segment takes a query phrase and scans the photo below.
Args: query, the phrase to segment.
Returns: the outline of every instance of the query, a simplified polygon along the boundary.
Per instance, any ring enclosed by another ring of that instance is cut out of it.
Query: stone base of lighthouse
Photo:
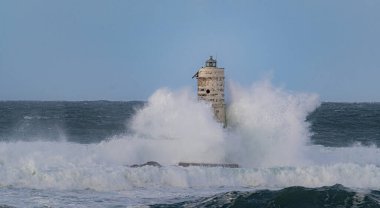
[[[225,128],[226,124],[225,102],[224,97],[224,68],[218,68],[216,65],[216,61],[211,57],[206,62],[205,66],[198,70],[198,71],[195,75],[198,81],[198,87],[197,91],[198,95],[198,99],[211,103],[214,113],[216,120],[222,123]]]

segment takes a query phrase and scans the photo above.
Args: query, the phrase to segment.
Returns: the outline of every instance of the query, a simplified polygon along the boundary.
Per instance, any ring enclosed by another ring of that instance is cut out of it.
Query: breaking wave
[[[333,185],[338,183],[350,187],[368,189],[377,189],[380,185],[380,152],[378,148],[357,146],[340,148],[331,148],[310,144],[309,124],[305,121],[307,115],[315,109],[320,103],[317,95],[290,92],[273,86],[268,80],[246,88],[231,83],[230,92],[231,101],[227,110],[229,127],[225,129],[218,123],[214,121],[210,105],[198,101],[190,90],[172,91],[168,89],[159,89],[149,99],[145,106],[138,111],[127,125],[131,133],[113,138],[96,144],[84,144],[65,142],[40,141],[28,142],[0,142],[0,186],[40,188],[110,190],[127,190],[137,188],[199,188],[222,187],[239,188],[248,187],[257,189],[270,188],[276,189],[292,186],[316,187]],[[174,164],[181,162],[238,163],[242,168],[234,168],[179,167]],[[165,166],[161,167],[146,166],[139,168],[128,167],[133,164],[140,164],[149,161],[157,161]]]
[[[156,204],[151,207],[229,207],[233,208],[238,207],[315,207],[378,207],[379,205],[378,198],[379,200],[379,193],[375,191],[368,193],[358,193],[348,189],[340,185],[335,185],[328,187],[313,188],[295,187],[291,187],[276,191],[265,190],[252,192],[242,192],[236,191],[219,194],[209,197],[204,197],[194,200],[190,200],[169,204]]]

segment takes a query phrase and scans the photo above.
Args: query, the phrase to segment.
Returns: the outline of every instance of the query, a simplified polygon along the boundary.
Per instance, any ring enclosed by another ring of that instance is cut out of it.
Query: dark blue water
[[[328,146],[336,146],[334,147],[349,146],[358,143],[366,145],[380,145],[380,103],[323,103],[322,105],[309,115],[308,120],[311,124],[311,131],[313,134],[312,139],[313,143]]]
[[[11,101],[7,102],[0,102],[0,141],[31,140],[57,140],[64,139],[71,142],[84,143],[96,143],[115,135],[122,134],[128,132],[127,123],[136,110],[143,106],[144,102],[135,101],[129,102],[94,101],[72,102],[50,102]],[[311,143],[327,146],[337,147],[350,146],[359,143],[366,145],[380,145],[380,103],[322,103],[321,106],[308,116],[307,121],[311,123],[310,130],[313,134],[311,138]]]
[[[116,135],[122,135],[129,133],[128,122],[137,110],[142,108],[145,102],[111,102],[107,101],[63,102],[53,102],[5,101],[0,103],[0,138],[1,142],[34,141],[65,141],[83,144],[95,144],[109,139]],[[151,207],[380,207],[380,190],[357,191],[338,184],[333,186],[310,188],[296,186],[278,190],[233,191],[221,193],[210,197],[206,197],[183,199],[177,202],[152,204]],[[310,145],[321,145],[327,147],[348,147],[353,145],[380,146],[380,103],[324,103],[307,117],[312,135]],[[0,170],[4,168],[0,163]],[[1,205],[7,208],[7,204]]]
[[[122,134],[127,132],[126,123],[130,117],[134,114],[135,110],[141,107],[144,103],[139,101],[125,102],[93,101],[75,102],[37,102],[29,101],[19,102],[10,101],[6,102],[0,102],[0,140],[5,141],[11,141],[20,140],[24,141],[41,140],[64,140],[72,142],[83,143],[96,143],[115,135]]]

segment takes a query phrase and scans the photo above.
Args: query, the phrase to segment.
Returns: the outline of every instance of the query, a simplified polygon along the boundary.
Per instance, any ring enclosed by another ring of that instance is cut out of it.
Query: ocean
[[[231,84],[229,91],[227,114],[228,127],[224,128],[214,120],[210,106],[206,103],[198,102],[192,90],[186,89],[181,90],[159,89],[146,101],[119,102],[113,101],[0,101],[0,207],[380,207],[380,107],[380,103],[349,103],[321,102],[317,94],[291,92],[265,82],[246,87]],[[178,162],[231,163],[239,164],[240,168],[206,167],[179,167]],[[135,164],[141,164],[156,160],[161,166],[130,167]]]

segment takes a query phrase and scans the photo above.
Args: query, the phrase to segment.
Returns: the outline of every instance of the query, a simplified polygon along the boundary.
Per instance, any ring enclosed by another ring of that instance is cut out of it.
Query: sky
[[[164,87],[175,90],[188,87],[193,88],[195,94],[196,80],[190,79],[211,55],[217,58],[218,66],[225,68],[226,80],[248,87],[253,83],[270,76],[274,85],[290,91],[312,93],[318,94],[322,101],[351,102],[380,102],[380,0],[226,0],[101,0],[0,0],[0,100],[145,100],[158,89]]]

